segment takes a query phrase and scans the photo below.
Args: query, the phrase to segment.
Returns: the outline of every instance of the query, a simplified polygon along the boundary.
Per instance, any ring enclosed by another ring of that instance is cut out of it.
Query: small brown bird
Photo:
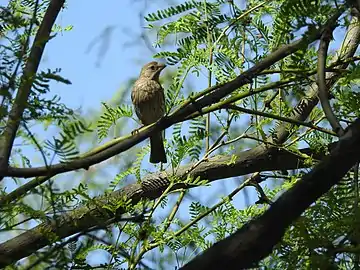
[[[142,124],[147,125],[154,123],[162,117],[165,113],[165,100],[164,91],[159,81],[159,77],[160,73],[166,66],[163,64],[153,61],[143,66],[139,77],[136,81],[132,90],[131,98],[135,108],[135,111]],[[167,160],[163,142],[163,137],[161,132],[160,132],[150,136],[150,143],[151,147],[150,160],[151,163],[157,163],[162,162],[166,164]]]

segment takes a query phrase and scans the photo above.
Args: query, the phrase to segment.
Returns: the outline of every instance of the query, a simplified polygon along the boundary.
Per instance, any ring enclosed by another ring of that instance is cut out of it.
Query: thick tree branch
[[[284,234],[286,229],[314,202],[325,193],[342,178],[355,163],[360,160],[360,119],[357,119],[340,140],[329,156],[317,165],[311,172],[307,174],[290,189],[281,196],[264,214],[245,225],[235,233],[227,238],[217,243],[202,254],[180,269],[186,270],[199,269],[247,269],[254,266],[258,262],[265,257],[270,254],[274,246],[280,241]]]
[[[0,175],[1,177],[5,176],[8,166],[8,161],[12,148],[14,140],[22,118],[23,113],[26,107],[31,90],[32,85],[46,44],[50,38],[51,29],[65,1],[66,0],[52,0],[46,12],[35,37],[21,80],[20,85],[11,110],[9,114],[8,120],[3,133],[0,138]]]
[[[131,184],[119,190],[105,196],[96,198],[91,205],[79,208],[70,213],[48,223],[44,223],[12,239],[0,244],[0,267],[5,266],[29,255],[41,248],[51,243],[50,239],[55,235],[61,239],[84,230],[90,227],[106,223],[109,219],[113,219],[114,215],[104,210],[103,205],[110,205],[114,202],[117,203],[126,197],[132,204],[136,204],[141,199],[154,199],[160,196],[165,189],[169,186],[173,177],[172,171],[165,171],[148,175],[139,183]],[[244,175],[259,171],[270,171],[282,169],[286,170],[302,168],[308,166],[304,161],[304,157],[300,157],[287,151],[271,149],[261,145],[253,149],[245,151],[240,153],[235,160],[230,156],[217,156],[201,163],[193,169],[193,164],[186,165],[178,169],[175,176],[180,182],[174,185],[172,190],[183,188],[191,188],[192,186],[181,182],[187,179],[189,174],[195,178],[207,179],[209,182],[234,176]],[[311,156],[316,159],[320,159],[324,156],[320,154],[313,154],[310,149],[303,149],[301,153]],[[125,210],[120,207],[117,211],[117,218],[120,219]]]

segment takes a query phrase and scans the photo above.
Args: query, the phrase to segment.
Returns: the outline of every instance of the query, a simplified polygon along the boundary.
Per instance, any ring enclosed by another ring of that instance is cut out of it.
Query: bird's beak
[[[161,71],[166,67],[166,65],[161,63],[159,63],[158,66],[158,70]]]

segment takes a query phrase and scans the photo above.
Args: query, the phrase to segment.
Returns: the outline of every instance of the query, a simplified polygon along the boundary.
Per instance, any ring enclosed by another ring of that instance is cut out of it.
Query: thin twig
[[[31,131],[27,126],[25,122],[23,122],[23,125],[25,129],[28,133],[28,134],[33,142],[36,146],[41,154],[42,157],[44,162],[45,166],[48,167],[48,165],[47,161],[46,156],[42,148],[39,143],[34,136]]]
[[[336,133],[321,127],[319,127],[311,123],[301,121],[276,115],[269,113],[243,108],[235,105],[226,105],[226,109],[227,108],[254,115],[257,115],[282,121],[296,125],[299,125],[308,127],[322,132],[336,137]]]

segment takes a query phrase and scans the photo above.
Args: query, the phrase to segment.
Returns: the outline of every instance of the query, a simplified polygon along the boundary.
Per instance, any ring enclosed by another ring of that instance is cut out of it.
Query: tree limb
[[[23,113],[26,107],[29,96],[31,92],[31,88],[47,42],[50,38],[51,29],[65,1],[66,0],[52,0],[49,5],[35,37],[29,56],[22,75],[20,85],[11,110],[9,114],[8,120],[3,133],[0,138],[0,177],[4,177],[8,167],[8,161],[12,148],[14,140],[22,118]]]
[[[330,41],[332,37],[332,33],[335,28],[335,24],[334,26],[329,26],[323,33],[321,37],[318,52],[318,79],[319,97],[322,108],[334,132],[341,136],[342,136],[344,131],[332,110],[329,100],[329,93],[327,89],[325,74],[326,63],[327,53]]]
[[[230,156],[217,156],[201,163],[193,169],[193,164],[186,165],[178,169],[175,175],[170,171],[166,171],[150,174],[143,178],[141,183],[137,183],[131,184],[119,190],[94,199],[89,205],[78,208],[70,213],[59,217],[55,220],[43,223],[30,230],[19,235],[1,244],[0,245],[0,267],[3,267],[29,255],[41,248],[52,243],[51,239],[61,239],[84,230],[90,227],[106,223],[110,219],[114,220],[114,214],[109,212],[102,207],[105,205],[112,205],[124,200],[124,198],[131,201],[133,205],[144,199],[154,199],[160,196],[165,189],[170,185],[172,179],[179,179],[179,182],[174,185],[172,190],[183,188],[191,188],[195,186],[180,182],[187,179],[189,175],[195,178],[207,179],[209,182],[234,176],[238,176],[260,171],[269,171],[282,169],[286,170],[302,168],[308,166],[304,158],[284,150],[274,150],[261,145],[256,148],[239,153],[235,159]],[[301,153],[307,155],[312,155],[314,159],[319,159],[323,158],[323,154],[315,154],[309,149],[302,149]],[[121,215],[125,213],[125,209],[118,207],[115,218],[120,219]]]

